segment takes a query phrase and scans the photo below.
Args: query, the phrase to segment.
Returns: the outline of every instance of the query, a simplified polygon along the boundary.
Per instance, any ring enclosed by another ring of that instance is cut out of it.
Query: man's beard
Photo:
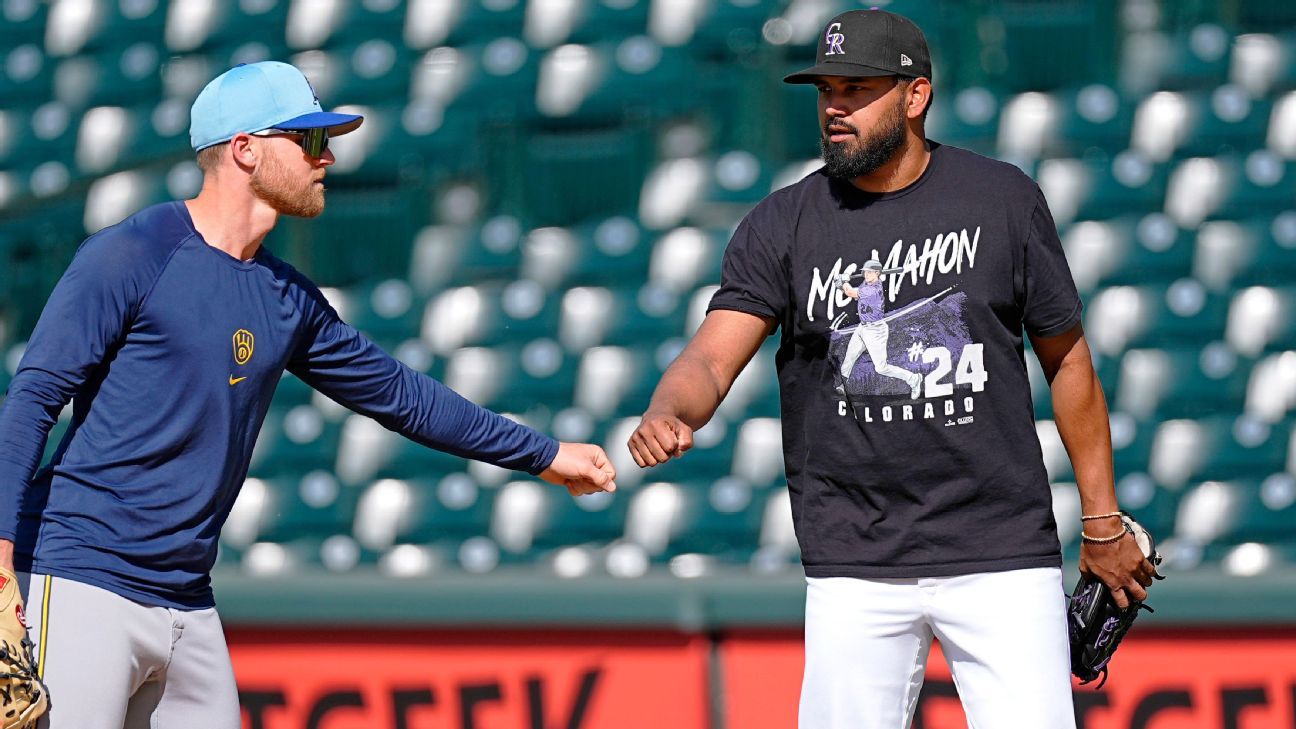
[[[906,133],[904,106],[897,103],[894,114],[883,118],[866,138],[850,122],[843,119],[831,120],[826,124],[821,137],[821,147],[826,173],[831,177],[849,180],[869,175],[882,166],[893,160],[905,143]],[[844,142],[831,142],[829,136],[827,125],[850,127],[857,139]]]
[[[296,185],[283,165],[273,156],[265,155],[252,174],[250,186],[253,193],[280,214],[298,217],[311,218],[319,216],[323,212],[325,204],[323,188],[314,186],[314,176],[303,185]]]

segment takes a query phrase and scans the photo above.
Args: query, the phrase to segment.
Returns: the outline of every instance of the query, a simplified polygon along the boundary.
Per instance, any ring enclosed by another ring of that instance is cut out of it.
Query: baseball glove
[[[37,720],[49,707],[48,692],[38,675],[32,652],[33,645],[27,636],[22,597],[19,591],[18,580],[13,572],[0,569],[0,729],[34,729]]]
[[[1141,610],[1154,611],[1143,602],[1131,599],[1127,608],[1118,607],[1105,584],[1092,576],[1082,575],[1069,599],[1068,618],[1072,672],[1084,685],[1101,677],[1098,688],[1105,684],[1108,672],[1108,665],[1122,639],[1130,629]],[[1121,517],[1124,529],[1135,537],[1136,542],[1147,558],[1154,566],[1160,564],[1162,558],[1156,550],[1151,534],[1126,514]]]

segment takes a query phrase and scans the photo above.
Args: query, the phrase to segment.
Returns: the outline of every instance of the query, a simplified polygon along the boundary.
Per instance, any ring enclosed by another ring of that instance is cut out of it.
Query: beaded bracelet
[[[1122,516],[1122,512],[1117,511],[1104,514],[1092,515],[1083,515],[1079,518],[1083,521],[1086,521],[1109,518]]]
[[[1086,533],[1082,529],[1081,536],[1083,541],[1093,544],[1107,544],[1116,542],[1123,538],[1128,533],[1132,533],[1128,526],[1122,524],[1123,530],[1117,534],[1106,537],[1095,537]]]

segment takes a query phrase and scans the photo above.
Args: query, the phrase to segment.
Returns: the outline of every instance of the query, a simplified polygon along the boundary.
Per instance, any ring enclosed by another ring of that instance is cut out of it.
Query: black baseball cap
[[[883,10],[849,10],[836,16],[826,25],[819,41],[816,65],[785,77],[785,84],[812,84],[817,76],[873,77],[878,76],[931,77],[931,63],[927,42],[921,30],[908,18]]]

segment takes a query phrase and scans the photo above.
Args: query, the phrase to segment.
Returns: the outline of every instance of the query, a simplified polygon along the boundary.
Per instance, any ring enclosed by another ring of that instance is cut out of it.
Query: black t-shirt
[[[871,194],[818,172],[765,198],[739,225],[725,253],[721,286],[709,307],[775,318],[782,332],[777,362],[780,383],[785,462],[797,534],[808,577],[923,577],[1059,565],[1061,561],[1048,482],[1035,429],[1023,345],[1023,331],[1045,337],[1064,333],[1080,321],[1081,304],[1044,198],[1037,185],[1014,166],[932,142],[930,163],[917,181],[897,193]]]

